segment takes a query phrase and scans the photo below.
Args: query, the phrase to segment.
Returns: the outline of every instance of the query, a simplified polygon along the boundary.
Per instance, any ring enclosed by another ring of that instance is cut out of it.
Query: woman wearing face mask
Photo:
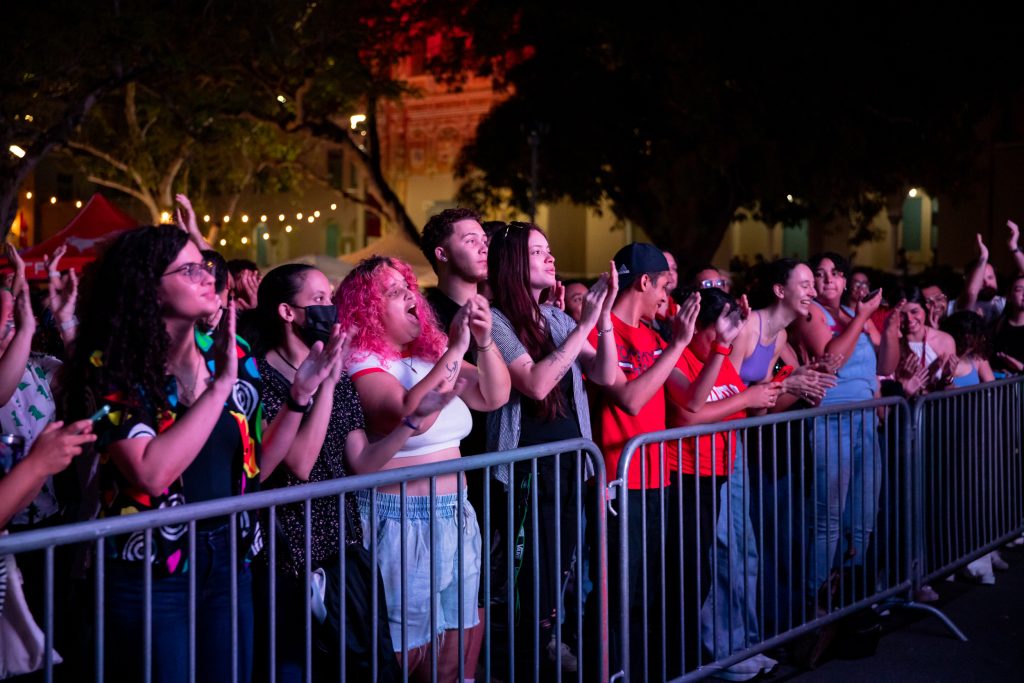
[[[487,301],[478,295],[470,299],[454,317],[448,338],[437,327],[433,311],[419,291],[410,265],[397,259],[375,256],[360,263],[339,286],[335,296],[342,326],[352,331],[349,368],[373,439],[378,439],[404,424],[415,432],[395,455],[346,454],[351,470],[364,473],[460,458],[459,444],[472,427],[468,407],[489,413],[508,401],[510,383],[507,369],[491,338],[491,313]],[[464,626],[469,630],[479,623],[477,604],[480,564],[480,536],[477,518],[458,476],[437,476],[432,500],[430,479],[407,482],[404,528],[399,486],[382,487],[375,497],[377,528],[370,529],[371,498],[366,491],[357,494],[365,542],[377,538],[378,563],[384,580],[393,643],[397,653],[403,647],[403,630],[407,634],[410,678],[431,676],[430,647],[438,647],[438,680],[456,680],[458,669],[460,603]],[[412,414],[422,395],[432,391],[459,394],[442,409],[422,418]],[[477,367],[462,360],[471,343],[477,346]],[[431,565],[435,568],[436,592],[431,591]],[[435,613],[438,632],[431,632],[431,612]],[[403,597],[407,619],[403,628]],[[467,673],[476,667],[468,662]],[[458,547],[463,549],[460,566]]]
[[[870,410],[837,414],[815,419],[814,427],[815,507],[811,535],[814,544],[810,559],[808,590],[815,597],[840,557],[851,559],[854,566],[863,565],[873,529],[881,480],[881,468],[874,413]],[[836,386],[826,392],[822,405],[836,405],[873,399],[877,391],[877,375],[891,375],[897,367],[899,354],[898,317],[890,316],[883,335],[869,320],[880,304],[880,295],[863,299],[852,309],[842,306],[841,301],[846,288],[848,264],[838,253],[826,252],[813,257],[810,261],[817,296],[807,317],[798,318],[794,324],[794,339],[807,359],[820,359],[829,354],[840,359]],[[849,539],[853,544],[838,551],[840,538]]]
[[[266,273],[259,286],[257,307],[242,316],[254,330],[254,350],[263,384],[261,393],[265,420],[272,421],[281,410],[300,409],[305,415],[286,455],[284,465],[265,484],[269,487],[293,486],[308,482],[325,481],[349,475],[346,460],[390,458],[414,432],[407,424],[401,423],[385,438],[371,444],[367,439],[362,409],[353,384],[343,367],[348,337],[336,323],[337,310],[331,299],[331,287],[326,275],[309,265],[287,264]],[[277,637],[277,679],[287,681],[303,680],[305,657],[304,631],[295,627],[303,622],[307,605],[303,572],[327,566],[340,559],[338,499],[324,497],[311,501],[311,567],[305,568],[305,509],[302,503],[280,506],[276,511],[286,550],[277,554]],[[331,359],[331,370],[308,405],[294,405],[294,387],[302,381],[301,364],[320,344]],[[345,543],[355,546],[363,543],[362,530],[354,497],[345,495]],[[431,393],[412,412],[413,419],[420,419],[442,408],[452,396]],[[369,661],[356,662],[358,654],[348,653],[349,673],[368,668]],[[323,667],[336,664],[337,656],[323,661]],[[315,668],[326,674],[315,659]],[[391,647],[390,639],[380,647]],[[394,666],[394,659],[382,664]]]

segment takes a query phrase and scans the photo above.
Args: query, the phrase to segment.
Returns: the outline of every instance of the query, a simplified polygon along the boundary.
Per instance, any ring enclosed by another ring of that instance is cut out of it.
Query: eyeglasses
[[[948,298],[944,295],[938,295],[933,297],[924,299],[924,303],[929,306],[934,305],[943,305],[948,302]]]
[[[163,276],[173,275],[179,273],[183,274],[190,282],[197,283],[201,281],[205,273],[213,277],[215,270],[215,264],[211,261],[187,263],[171,271],[164,273]]]
[[[869,289],[869,282],[863,281],[858,280],[851,283],[851,289]]]
[[[725,287],[728,282],[724,279],[707,279],[700,281],[699,286],[702,289],[717,288],[721,289]]]

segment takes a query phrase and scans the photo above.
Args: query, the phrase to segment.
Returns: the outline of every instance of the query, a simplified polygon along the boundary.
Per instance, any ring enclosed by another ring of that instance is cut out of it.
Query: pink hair
[[[337,288],[334,299],[342,329],[350,329],[355,331],[351,344],[350,358],[357,362],[372,354],[388,361],[400,358],[401,354],[387,343],[382,318],[385,302],[383,287],[384,269],[390,267],[397,271],[405,280],[415,299],[421,334],[405,348],[405,352],[412,356],[433,362],[439,359],[447,346],[447,336],[440,330],[433,309],[420,292],[416,279],[410,266],[403,260],[375,255],[362,261],[354,270],[349,273]]]

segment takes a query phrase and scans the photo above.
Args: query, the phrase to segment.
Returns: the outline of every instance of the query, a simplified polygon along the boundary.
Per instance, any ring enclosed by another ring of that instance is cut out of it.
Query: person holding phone
[[[813,508],[807,589],[813,600],[841,556],[855,566],[864,564],[874,524],[881,481],[881,462],[874,411],[856,411],[815,418],[813,426],[814,482]],[[835,386],[826,391],[821,405],[835,405],[873,399],[878,389],[877,376],[893,374],[899,361],[899,330],[896,316],[889,317],[883,335],[870,320],[881,303],[880,295],[863,299],[852,309],[841,304],[847,283],[848,264],[844,258],[831,251],[813,256],[809,264],[814,273],[816,298],[806,317],[797,318],[793,326],[795,340],[806,359],[820,359],[830,354],[841,359]],[[853,542],[839,552],[840,538],[848,539]]]

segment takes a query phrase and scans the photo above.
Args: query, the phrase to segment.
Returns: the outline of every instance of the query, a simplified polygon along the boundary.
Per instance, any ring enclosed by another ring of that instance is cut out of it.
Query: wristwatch
[[[288,410],[306,415],[311,411],[314,403],[313,397],[310,397],[308,403],[304,405],[296,401],[288,392],[285,405]]]
[[[718,354],[726,356],[730,355],[733,349],[733,344],[724,344],[720,342],[715,342],[712,348],[712,352]]]

